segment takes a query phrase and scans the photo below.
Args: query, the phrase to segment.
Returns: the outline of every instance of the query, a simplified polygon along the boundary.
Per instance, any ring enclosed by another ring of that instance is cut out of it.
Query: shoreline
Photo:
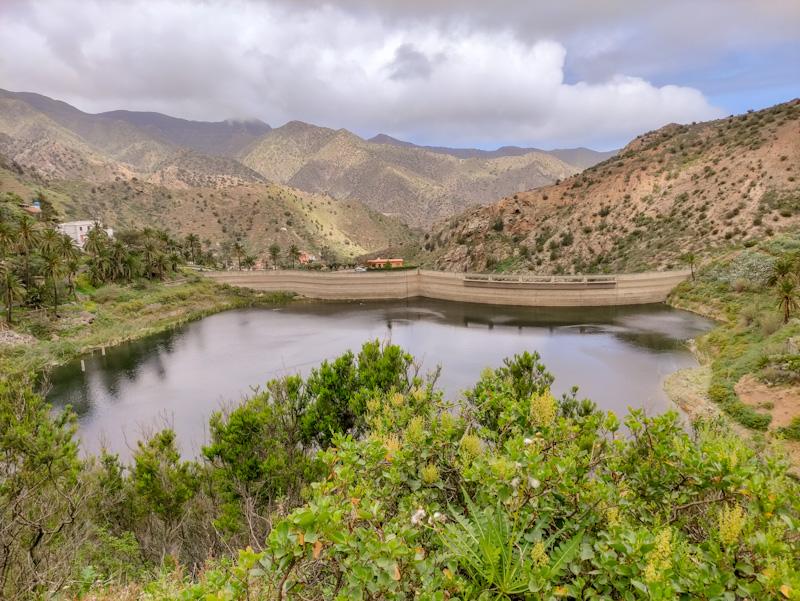
[[[130,301],[114,302],[108,306],[102,306],[90,297],[64,306],[63,311],[71,313],[73,318],[86,312],[85,305],[89,303],[98,304],[97,311],[88,322],[79,324],[75,332],[66,332],[61,336],[54,335],[49,340],[33,336],[34,341],[0,345],[0,372],[3,378],[19,378],[32,377],[36,380],[45,380],[50,372],[57,367],[103,348],[113,347],[172,329],[203,318],[232,309],[262,306],[279,306],[293,301],[290,295],[245,291],[202,280],[174,283],[169,281],[160,283],[144,292],[144,296],[180,297],[180,302],[162,307],[157,302],[142,307],[142,313],[138,313],[127,320],[116,321],[113,314]],[[18,332],[19,321],[11,331],[26,336],[30,334]],[[136,292],[122,287],[123,294],[127,292],[136,297]],[[68,328],[68,324],[54,322]]]

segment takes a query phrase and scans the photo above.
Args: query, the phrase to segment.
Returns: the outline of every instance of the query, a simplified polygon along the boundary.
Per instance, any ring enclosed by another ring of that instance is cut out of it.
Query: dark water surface
[[[672,371],[696,364],[684,341],[712,328],[712,321],[659,304],[638,307],[559,309],[501,307],[422,300],[337,304],[298,304],[275,310],[265,309],[236,310],[214,315],[173,330],[85,357],[86,372],[82,373],[79,360],[53,371],[48,399],[58,408],[70,403],[79,416],[79,432],[85,448],[93,452],[103,444],[126,457],[142,433],[169,425],[177,431],[185,455],[196,454],[205,439],[209,414],[225,404],[235,403],[271,378],[309,371],[311,367],[375,338],[401,345],[423,363],[423,372],[441,365],[440,387],[453,399],[475,382],[483,368],[499,366],[504,358],[525,350],[538,351],[555,378],[554,392],[561,394],[577,384],[580,397],[590,397],[603,408],[623,413],[628,406],[643,407],[652,414],[665,410],[669,404],[662,389],[662,379]]]

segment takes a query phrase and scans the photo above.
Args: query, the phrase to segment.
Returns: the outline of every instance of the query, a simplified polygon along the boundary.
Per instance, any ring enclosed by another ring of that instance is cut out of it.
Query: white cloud
[[[637,134],[672,121],[685,122],[715,117],[721,113],[695,88],[672,85],[657,86],[622,69],[604,68],[577,82],[564,77],[569,47],[583,59],[597,61],[616,53],[628,37],[623,28],[606,24],[607,14],[598,16],[583,44],[571,43],[577,31],[553,17],[550,37],[535,27],[522,36],[518,22],[484,24],[489,14],[475,13],[473,20],[432,18],[422,4],[406,3],[392,19],[356,3],[342,8],[310,2],[299,9],[297,3],[155,1],[117,2],[51,0],[46,3],[11,2],[0,7],[0,87],[45,93],[91,111],[123,108],[160,111],[193,118],[259,117],[275,126],[294,118],[334,127],[345,127],[366,136],[380,131],[426,143],[466,144],[619,145]]]

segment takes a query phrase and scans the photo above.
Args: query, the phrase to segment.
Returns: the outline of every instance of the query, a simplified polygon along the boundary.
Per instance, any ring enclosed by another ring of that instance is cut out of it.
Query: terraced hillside
[[[613,272],[671,268],[680,264],[681,256],[690,251],[701,256],[726,245],[745,244],[796,228],[800,222],[800,99],[767,109],[695,125],[670,125],[636,138],[616,156],[552,186],[508,196],[494,204],[469,211],[436,227],[426,238],[427,263],[446,270],[512,270],[542,272]]]

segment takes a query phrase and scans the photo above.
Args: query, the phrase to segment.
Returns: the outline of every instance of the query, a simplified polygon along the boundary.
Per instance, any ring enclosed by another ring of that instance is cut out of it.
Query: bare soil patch
[[[759,409],[767,411],[772,415],[772,421],[769,428],[774,430],[778,428],[788,426],[794,417],[800,415],[800,387],[794,386],[770,386],[758,380],[752,375],[748,374],[741,378],[735,387],[735,392],[744,403]]]

